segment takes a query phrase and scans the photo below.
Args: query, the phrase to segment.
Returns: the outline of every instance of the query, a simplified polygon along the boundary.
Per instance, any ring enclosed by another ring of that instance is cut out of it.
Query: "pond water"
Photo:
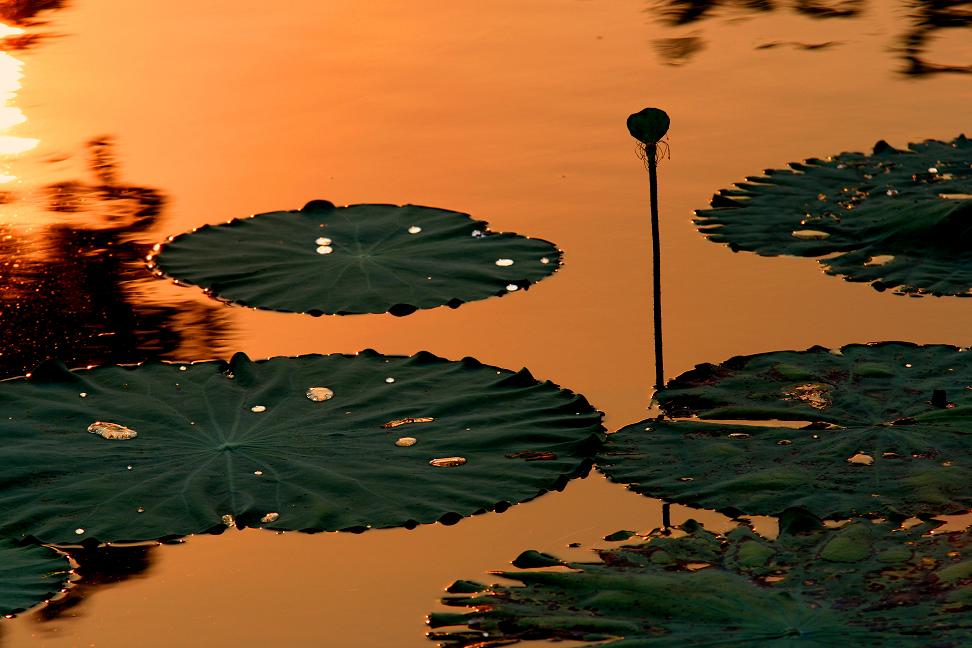
[[[166,1],[6,2],[6,51],[0,54],[0,191],[0,373],[14,377],[51,354],[75,366],[146,359],[201,360],[243,351],[253,358],[375,349],[386,354],[432,353],[530,371],[588,396],[612,431],[646,416],[653,380],[650,322],[647,180],[623,119],[648,104],[671,114],[670,155],[660,166],[666,369],[671,377],[702,362],[763,351],[884,340],[968,345],[972,313],[966,299],[898,297],[825,276],[812,260],[737,254],[703,239],[691,223],[692,209],[706,207],[712,192],[768,167],[845,150],[868,150],[878,138],[895,144],[972,132],[971,28],[935,28],[946,20],[921,2],[769,3],[554,0],[477,2],[301,0],[278,4],[246,0]],[[104,564],[94,559],[65,599],[0,624],[0,646],[250,645],[428,646],[423,617],[456,578],[483,580],[528,547],[581,559],[610,531],[661,526],[661,502],[637,496],[595,474],[532,502],[448,525],[352,534],[277,534],[251,530],[132,550]],[[199,290],[152,278],[140,263],[148,245],[190,228],[253,213],[299,207],[314,197],[339,203],[415,203],[464,211],[507,230],[555,241],[567,260],[557,275],[515,295],[395,318],[389,315],[315,318],[226,306],[207,299]],[[673,507],[673,523],[694,517],[719,530],[729,523],[716,513]]]

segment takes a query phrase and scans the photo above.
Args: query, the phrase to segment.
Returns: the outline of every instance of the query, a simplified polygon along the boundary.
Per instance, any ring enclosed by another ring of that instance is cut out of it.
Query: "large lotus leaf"
[[[789,507],[799,506],[822,518],[844,518],[857,514],[880,514],[891,518],[963,513],[972,507],[972,427],[949,429],[920,425],[801,429],[679,421],[648,420],[628,426],[611,435],[597,461],[599,469],[613,481],[628,484],[631,490],[651,497],[723,511],[729,514],[777,515]]]
[[[581,396],[533,378],[525,369],[517,373],[483,365],[472,359],[451,362],[424,352],[408,358],[364,352],[356,355],[314,355],[254,362],[239,354],[229,363],[214,361],[185,365],[153,363],[130,367],[113,366],[70,372],[59,366],[44,366],[30,377],[0,383],[0,535],[35,538],[47,543],[134,541],[216,530],[221,524],[310,531],[353,530],[445,521],[527,500],[586,472],[602,431],[599,414]]]
[[[883,343],[869,345],[848,345],[835,352],[818,347],[799,352],[778,352],[733,358],[720,365],[701,365],[669,382],[656,396],[664,412],[679,417],[696,415],[703,419],[802,420],[814,422],[802,429],[683,421],[645,420],[610,435],[597,463],[608,477],[642,494],[732,512],[773,515],[798,505],[823,518],[875,513],[894,517],[959,513],[972,507],[972,422],[972,356],[959,348],[941,345],[921,346],[904,343]]]
[[[254,307],[281,311],[320,314],[390,313],[404,316],[418,309],[447,305],[456,307],[465,302],[524,289],[551,274],[559,266],[561,254],[554,245],[544,240],[488,231],[486,222],[474,220],[466,214],[428,207],[367,204],[336,207],[326,201],[313,201],[300,210],[266,213],[216,226],[204,226],[161,245],[149,265],[183,282],[201,286],[219,298]]]
[[[714,241],[728,244],[734,250],[752,251],[764,255],[828,256],[820,261],[829,274],[843,276],[852,281],[871,282],[876,289],[896,288],[901,294],[966,295],[972,288],[972,140],[961,136],[949,142],[930,140],[912,145],[904,152],[879,141],[871,155],[843,153],[827,160],[809,159],[786,170],[768,170],[728,190],[723,190],[712,199],[712,209],[698,210],[696,222],[701,232]]]
[[[0,617],[21,612],[51,597],[64,587],[68,579],[70,566],[66,558],[49,548],[33,545],[21,545],[6,541],[0,541]]]
[[[782,351],[735,357],[718,365],[702,364],[670,381],[656,396],[663,411],[671,417],[696,416],[703,419],[788,420],[818,421],[848,427],[858,426],[919,425],[950,431],[965,429],[972,420],[972,356],[966,349],[945,345],[918,345],[902,342],[884,342],[868,344],[850,344],[833,351],[819,346],[803,351]]]
[[[720,537],[689,521],[674,538],[656,534],[644,543],[599,551],[601,563],[563,563],[564,569],[498,572],[521,585],[476,586],[462,581],[449,591],[471,593],[444,598],[446,605],[476,609],[470,614],[430,614],[432,627],[465,625],[467,630],[433,632],[430,636],[446,647],[492,648],[523,640],[576,640],[613,648],[679,648],[683,646],[746,646],[828,648],[840,645],[878,647],[951,648],[972,645],[972,532],[930,535],[933,525],[923,524],[906,530],[858,519],[840,528],[818,528],[800,531],[785,529],[775,541],[758,536],[749,526],[740,526]]]

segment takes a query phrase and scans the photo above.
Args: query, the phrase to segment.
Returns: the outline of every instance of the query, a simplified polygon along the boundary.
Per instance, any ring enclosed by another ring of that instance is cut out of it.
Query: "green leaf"
[[[30,378],[0,382],[0,531],[6,537],[32,537],[47,543],[134,541],[212,531],[232,525],[308,531],[353,530],[443,522],[528,500],[586,473],[601,438],[601,416],[583,397],[532,377],[525,369],[517,373],[484,365],[470,358],[454,363],[423,352],[411,357],[383,356],[369,351],[354,355],[315,355],[253,362],[239,353],[232,361],[178,365],[159,363],[68,372],[56,364],[39,368]],[[545,452],[543,461],[524,461],[522,453]]]
[[[798,420],[815,422],[802,428],[691,421],[644,420],[610,435],[597,461],[599,469],[614,481],[627,484],[632,490],[652,497],[734,513],[777,515],[797,505],[824,519],[869,514],[903,517],[962,513],[972,508],[972,427],[969,416],[972,411],[972,354],[952,346],[897,343],[845,346],[836,353],[817,347],[801,352],[785,351],[733,358],[719,365],[701,365],[673,380],[656,396],[661,407],[670,417],[698,416],[703,419]]]
[[[561,261],[561,252],[549,242],[508,233],[490,232],[485,222],[474,220],[466,214],[428,207],[365,204],[337,207],[326,201],[313,201],[300,210],[266,213],[216,226],[207,225],[163,243],[148,264],[179,281],[204,287],[217,298],[259,308],[316,315],[327,314],[389,313],[400,315],[444,305],[457,307],[463,303],[525,289],[556,271]]]
[[[663,110],[649,107],[631,115],[627,119],[627,127],[632,137],[645,144],[651,144],[660,141],[666,134],[670,126],[670,118]]]
[[[729,245],[734,251],[743,250],[765,255],[827,256],[819,261],[828,274],[842,276],[851,281],[870,282],[878,291],[894,287],[900,294],[965,295],[972,289],[972,140],[960,136],[949,142],[931,140],[909,145],[909,151],[899,151],[880,141],[871,155],[843,153],[827,160],[810,159],[784,170],[768,170],[712,197],[712,208],[697,211],[696,225],[708,239]]]
[[[32,545],[21,545],[6,541],[0,541],[0,623],[2,623],[2,616],[19,613],[53,596],[66,586],[70,569],[69,563],[62,555],[50,548]]]
[[[471,646],[490,648],[521,640],[605,641],[611,648],[705,646],[830,647],[834,645],[957,648],[972,643],[972,620],[964,593],[972,583],[967,565],[972,554],[972,532],[930,535],[934,525],[925,524],[906,530],[858,519],[838,529],[819,527],[800,533],[783,533],[775,540],[761,538],[749,526],[740,526],[719,537],[698,525],[684,525],[681,537],[656,534],[644,543],[599,551],[601,563],[569,563],[570,572],[528,571],[499,573],[519,585],[494,585],[472,594],[465,600],[450,596],[448,606],[474,608],[473,613],[439,620],[466,626],[465,630],[433,632],[430,636],[446,648]],[[705,546],[705,560],[692,556]],[[897,555],[893,563],[882,557]]]

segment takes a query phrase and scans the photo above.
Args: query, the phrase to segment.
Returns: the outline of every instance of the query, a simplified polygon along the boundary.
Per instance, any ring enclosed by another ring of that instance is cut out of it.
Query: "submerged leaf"
[[[972,354],[946,345],[919,346],[902,342],[844,346],[837,354],[819,347],[800,352],[785,351],[733,358],[719,365],[701,365],[669,382],[656,396],[663,411],[671,416],[721,420],[804,420],[812,424],[799,429],[791,427],[725,424],[716,422],[648,420],[628,426],[609,436],[597,465],[609,478],[643,494],[688,504],[754,515],[775,515],[797,505],[822,518],[838,518],[860,513],[902,517],[960,513],[972,508],[972,402]]]
[[[523,289],[555,272],[560,262],[560,251],[547,241],[512,234],[489,232],[486,223],[461,213],[429,207],[366,204],[337,207],[325,201],[314,201],[300,210],[266,213],[216,226],[206,225],[163,244],[149,263],[175,279],[203,287],[217,297],[248,306],[280,311],[322,314],[390,313],[403,316],[420,309],[459,304]]]
[[[50,548],[31,545],[21,545],[6,541],[0,541],[0,624],[4,615],[16,614],[44,601],[54,595],[66,585],[71,567],[65,558]]]
[[[949,142],[930,140],[909,146],[909,151],[899,151],[880,141],[871,155],[843,153],[827,160],[811,159],[785,170],[767,170],[763,176],[749,178],[734,189],[723,190],[712,199],[712,209],[698,210],[696,222],[701,232],[711,240],[727,244],[734,250],[752,251],[762,255],[827,256],[820,261],[828,274],[843,276],[850,281],[869,282],[878,290],[896,288],[900,294],[965,295],[972,291],[972,140],[961,136]]]
[[[643,543],[598,551],[602,563],[566,563],[573,571],[516,571],[499,574],[520,584],[458,589],[469,596],[449,596],[443,604],[474,609],[470,614],[429,617],[431,626],[456,625],[467,629],[430,633],[445,648],[492,648],[523,640],[572,640],[613,647],[750,646],[802,646],[824,648],[840,645],[898,648],[957,648],[972,643],[972,620],[967,589],[972,582],[972,532],[928,535],[935,525],[923,524],[906,530],[858,519],[839,529],[819,527],[798,534],[784,530],[776,540],[763,539],[747,526],[740,526],[719,537],[694,523],[683,525],[683,537],[656,536]]]
[[[83,541],[136,541],[216,530],[222,526],[267,526],[283,530],[358,530],[446,521],[528,500],[586,473],[601,436],[600,414],[582,397],[531,376],[483,365],[471,359],[453,363],[424,352],[408,358],[364,352],[357,355],[306,356],[253,362],[239,354],[230,362],[205,362],[180,366],[161,363],[64,372],[58,380],[15,379],[0,384],[0,534],[69,545]],[[138,430],[137,438],[109,443],[85,430],[95,419],[111,420]],[[396,444],[400,431],[382,426],[418,410],[434,421],[408,427],[418,444]],[[554,461],[511,462],[506,455],[540,447],[557,451]],[[333,397],[323,402],[306,398],[308,386],[332,385]],[[445,469],[429,464],[447,460]]]

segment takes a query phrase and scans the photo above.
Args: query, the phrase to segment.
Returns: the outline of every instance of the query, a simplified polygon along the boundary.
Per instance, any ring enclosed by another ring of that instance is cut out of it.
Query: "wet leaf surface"
[[[0,625],[3,615],[16,614],[37,605],[60,591],[67,583],[70,567],[68,560],[50,548],[18,544],[0,540]]]
[[[645,420],[610,435],[598,460],[599,469],[612,479],[642,494],[734,513],[772,516],[797,505],[825,519],[868,514],[903,517],[961,513],[972,507],[972,420],[972,355],[952,346],[884,343],[870,345],[847,345],[836,353],[819,347],[804,351],[785,351],[733,358],[719,365],[702,365],[672,380],[656,397],[663,411],[672,416],[719,420],[795,420],[812,422],[801,428],[695,421]]]
[[[407,358],[364,352],[357,355],[306,356],[253,362],[239,353],[233,360],[180,365],[160,363],[69,372],[56,364],[41,366],[31,377],[0,382],[0,497],[1,535],[58,544],[156,539],[212,531],[234,525],[305,531],[352,530],[456,521],[462,517],[528,500],[587,472],[602,431],[600,414],[582,397],[530,375],[483,365],[470,358],[453,363],[424,352]],[[112,422],[138,433],[135,437],[109,439],[86,431],[93,421]],[[407,427],[416,444],[399,445],[400,430],[383,427],[389,421],[420,416],[435,420]],[[545,461],[509,461],[507,454],[546,448],[557,456]],[[306,397],[310,386],[328,386],[334,396],[321,402]],[[461,458],[438,467],[429,462]]]
[[[972,140],[961,136],[949,142],[930,140],[910,145],[906,152],[878,141],[872,154],[844,153],[825,160],[810,159],[782,170],[770,170],[713,196],[711,209],[698,210],[696,222],[701,232],[712,241],[728,244],[734,251],[745,250],[768,256],[785,255],[818,257],[826,272],[853,281],[870,283],[878,290],[892,289],[905,294],[966,295],[972,288]]]
[[[489,232],[487,224],[462,213],[428,207],[363,204],[337,208],[326,201],[314,201],[300,210],[266,213],[216,226],[204,226],[162,245],[149,264],[178,280],[203,287],[217,297],[244,305],[279,311],[324,314],[390,313],[404,316],[416,310],[446,305],[457,307],[463,303],[523,289],[553,273],[559,267],[561,252],[551,243],[514,234]]]
[[[929,535],[935,524],[923,524],[903,531],[890,524],[857,519],[839,528],[817,527],[811,520],[784,520],[780,536],[774,541],[762,537],[743,524],[723,535],[713,534],[691,520],[671,537],[657,532],[645,542],[598,551],[602,563],[565,563],[569,569],[497,572],[517,584],[475,588],[466,586],[449,590],[460,593],[443,599],[445,605],[475,610],[467,614],[432,613],[431,627],[467,626],[462,630],[432,632],[430,636],[448,648],[471,647],[490,648],[521,640],[576,640],[613,648],[697,646],[802,646],[828,648],[836,645],[953,648],[972,643],[972,596],[972,532]]]

